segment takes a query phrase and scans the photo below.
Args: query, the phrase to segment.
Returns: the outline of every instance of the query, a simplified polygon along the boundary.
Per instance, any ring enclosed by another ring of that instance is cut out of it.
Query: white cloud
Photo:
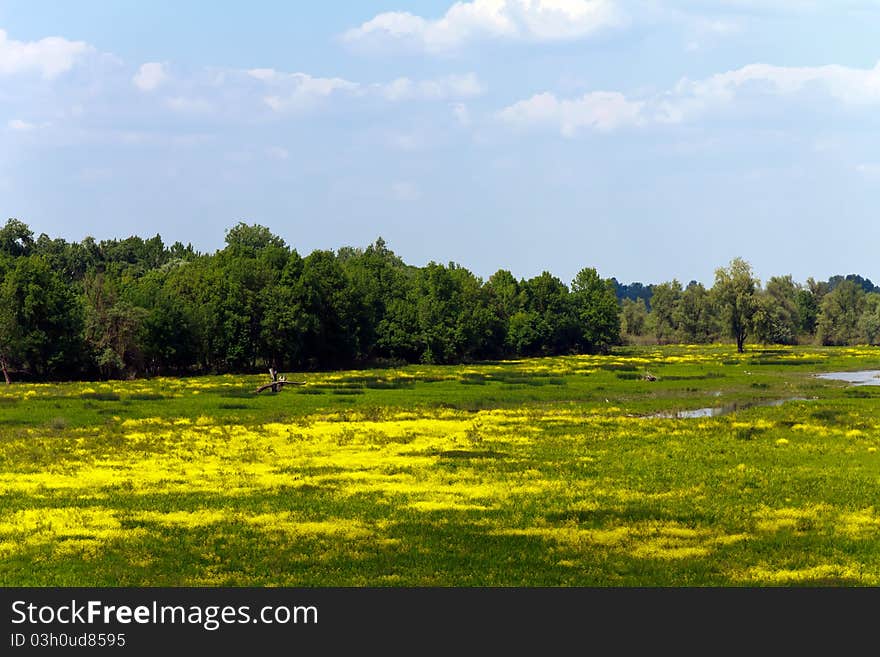
[[[132,82],[142,91],[153,91],[166,81],[168,77],[165,67],[162,63],[154,62],[149,62],[142,65],[132,79]]]
[[[213,104],[206,99],[198,98],[174,97],[166,100],[166,106],[173,111],[182,113],[201,114],[211,112],[214,108]]]
[[[462,75],[451,75],[434,79],[415,81],[405,77],[397,79],[389,83],[373,85],[375,89],[386,99],[392,101],[399,101],[416,99],[433,100],[441,100],[453,98],[466,98],[481,95],[486,89],[474,73]]]
[[[824,3],[819,0],[688,0],[680,3],[684,6],[699,10],[728,10],[744,12],[795,12],[814,11],[825,6],[831,8],[851,6],[877,4],[875,0],[837,0],[833,5]]]
[[[441,18],[431,20],[406,12],[387,12],[343,33],[342,40],[350,44],[375,49],[402,47],[437,53],[453,51],[469,43],[486,39],[501,39],[515,41],[555,41],[577,39],[587,37],[602,29],[624,23],[624,18],[615,0],[474,0],[454,3]]]
[[[696,81],[684,79],[671,91],[658,101],[655,119],[662,122],[682,122],[735,103],[739,99],[749,96],[780,97],[792,97],[802,93],[807,93],[851,106],[869,106],[880,104],[880,63],[872,69],[860,69],[834,65],[811,67],[783,67],[758,63]]]
[[[309,110],[326,99],[338,95],[353,97],[376,96],[390,102],[399,102],[413,100],[442,100],[474,97],[485,92],[485,87],[474,74],[452,75],[426,80],[414,80],[404,77],[385,83],[364,84],[339,78],[321,78],[302,73],[285,73],[270,69],[260,68],[247,71],[248,76],[265,84],[276,92],[263,97],[266,105],[276,112]]]
[[[276,112],[305,110],[314,106],[321,100],[339,92],[356,92],[361,85],[341,78],[327,78],[313,77],[304,73],[285,73],[270,69],[261,68],[248,70],[248,76],[277,88],[279,92],[263,97],[264,103]]]
[[[30,131],[36,128],[35,124],[24,121],[20,119],[12,119],[7,122],[8,129],[15,131],[21,132],[25,132]]]
[[[873,69],[859,69],[835,65],[812,67],[784,67],[761,64],[753,64],[734,71],[713,76],[707,82],[689,85],[696,94],[727,96],[734,89],[755,82],[770,83],[773,91],[780,94],[792,94],[803,90],[809,85],[818,84],[830,96],[845,103],[862,104],[873,104],[880,101],[880,62]]]
[[[847,106],[865,108],[880,105],[880,62],[872,69],[859,69],[835,65],[812,67],[786,67],[763,64],[753,64],[696,81],[683,79],[670,91],[639,99],[629,99],[619,92],[596,91],[574,99],[559,99],[553,93],[545,92],[517,102],[498,112],[497,117],[506,123],[521,127],[547,125],[557,128],[565,136],[570,137],[585,129],[607,131],[630,125],[682,123],[737,106],[738,102],[751,101],[751,111],[772,111],[777,99],[785,97],[797,99],[801,95],[811,103],[822,100]]]
[[[411,202],[419,200],[421,196],[420,190],[413,183],[405,181],[399,181],[392,183],[390,190],[391,196],[394,200],[402,202]]]
[[[498,118],[511,125],[525,127],[536,125],[547,125],[559,129],[562,135],[570,137],[586,127],[605,132],[627,125],[636,125],[642,122],[641,114],[643,103],[629,101],[621,93],[599,91],[586,94],[579,98],[568,100],[561,100],[551,93],[542,93],[525,100],[517,102],[498,113]]]
[[[0,75],[9,75],[38,72],[44,79],[52,79],[70,70],[84,56],[95,49],[83,41],[70,41],[61,37],[47,37],[38,41],[24,42],[9,39],[5,31],[0,29]]]
[[[247,71],[248,75],[256,79],[266,82],[270,82],[275,80],[284,75],[270,68],[255,68]]]

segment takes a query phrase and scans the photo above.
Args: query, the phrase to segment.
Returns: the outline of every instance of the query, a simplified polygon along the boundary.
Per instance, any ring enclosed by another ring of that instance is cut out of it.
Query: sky
[[[223,247],[225,232],[239,222],[266,226],[299,252],[367,246],[379,237],[409,265],[457,262],[485,280],[500,268],[526,279],[547,271],[568,284],[584,266],[624,283],[696,280],[711,286],[715,270],[742,256],[760,279],[789,274],[798,282],[854,272],[880,283],[876,251],[880,230],[880,0],[469,0],[281,1],[0,0],[0,218],[18,218],[35,232],[72,241],[161,235],[167,245],[180,240],[207,254]]]

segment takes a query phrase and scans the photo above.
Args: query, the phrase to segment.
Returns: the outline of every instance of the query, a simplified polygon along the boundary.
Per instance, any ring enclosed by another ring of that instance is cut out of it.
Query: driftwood
[[[255,393],[259,393],[271,388],[273,393],[277,393],[284,385],[296,385],[298,386],[305,385],[305,381],[288,381],[285,376],[279,376],[277,372],[274,368],[270,368],[269,371],[272,381],[269,383],[261,386],[256,389]]]

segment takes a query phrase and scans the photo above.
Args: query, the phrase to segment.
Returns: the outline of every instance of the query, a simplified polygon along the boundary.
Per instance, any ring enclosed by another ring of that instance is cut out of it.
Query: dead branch
[[[269,389],[274,393],[278,392],[284,385],[296,385],[298,386],[305,385],[306,381],[288,381],[285,376],[279,376],[276,370],[270,367],[269,371],[272,381],[269,383],[261,386],[256,389],[255,393],[259,393]]]
[[[307,383],[303,381],[288,381],[283,379],[278,381],[271,383],[263,385],[257,388],[255,392],[258,393],[271,388],[273,392],[277,392],[280,387],[286,385],[292,385],[301,386]]]

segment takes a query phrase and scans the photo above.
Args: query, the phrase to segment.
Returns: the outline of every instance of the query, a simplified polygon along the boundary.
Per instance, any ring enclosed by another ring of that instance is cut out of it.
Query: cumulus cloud
[[[453,51],[469,43],[486,39],[541,42],[578,39],[587,37],[603,29],[624,23],[624,17],[615,0],[474,0],[454,3],[440,19],[429,19],[406,12],[388,12],[380,14],[359,26],[346,31],[342,36],[343,42],[371,49],[381,49],[402,47],[436,53]]]
[[[321,78],[302,73],[286,73],[271,69],[251,69],[247,73],[250,77],[267,85],[273,92],[263,96],[263,102],[276,112],[308,110],[314,107],[320,102],[333,96],[364,97],[378,97],[391,103],[411,100],[439,100],[469,98],[484,93],[485,87],[473,73],[446,76],[434,79],[414,80],[404,77],[385,83],[364,84],[340,78]]]
[[[373,85],[374,89],[387,100],[398,101],[417,99],[428,100],[441,100],[453,98],[466,98],[481,95],[486,89],[474,73],[464,75],[451,75],[434,79],[415,81],[405,77],[397,79],[389,83]]]
[[[788,98],[830,102],[851,107],[872,107],[880,105],[880,62],[874,68],[862,69],[834,65],[811,67],[790,67],[754,64],[694,81],[683,78],[673,89],[644,98],[632,99],[614,91],[595,91],[573,99],[561,99],[548,91],[510,105],[497,113],[497,118],[510,125],[522,127],[551,126],[568,138],[586,130],[609,131],[628,126],[680,123],[694,120],[730,108],[747,99],[769,111],[775,99]]]
[[[819,9],[825,6],[834,9],[841,7],[864,6],[872,3],[876,4],[875,0],[839,0],[833,5],[817,0],[687,0],[680,3],[682,7],[698,10],[724,10],[746,12],[776,12],[780,13],[812,11]]]
[[[525,127],[542,125],[558,128],[562,135],[569,137],[574,136],[578,131],[586,128],[606,132],[625,125],[635,125],[643,121],[641,114],[643,103],[629,101],[621,93],[599,91],[586,94],[579,98],[559,100],[553,93],[537,94],[528,99],[517,102],[501,111],[497,116],[503,121],[514,126]]]
[[[186,114],[202,114],[210,112],[215,108],[211,102],[202,98],[172,97],[166,101],[166,106],[173,111]]]
[[[7,122],[7,128],[10,130],[20,132],[25,132],[30,131],[36,128],[35,124],[19,119],[12,119]]]
[[[168,77],[165,67],[162,63],[154,62],[149,62],[142,65],[132,79],[133,84],[141,90],[146,92],[153,91],[166,81]]]
[[[0,75],[12,75],[26,73],[39,73],[44,79],[52,79],[72,69],[76,63],[86,55],[94,50],[90,45],[82,41],[70,41],[61,37],[48,37],[35,41],[25,42],[9,39],[5,31],[0,29]]]
[[[319,101],[337,93],[354,92],[359,89],[360,84],[340,78],[326,78],[316,77],[303,73],[286,73],[266,68],[250,69],[247,75],[270,86],[276,91],[265,96],[263,100],[271,109],[277,112],[302,110],[311,108]]]
[[[710,110],[714,107],[729,105],[745,95],[792,96],[806,92],[826,97],[843,104],[868,106],[880,103],[880,63],[868,70],[834,65],[811,67],[785,67],[758,63],[696,81],[684,79],[659,103],[657,119],[676,122],[682,121]]]

